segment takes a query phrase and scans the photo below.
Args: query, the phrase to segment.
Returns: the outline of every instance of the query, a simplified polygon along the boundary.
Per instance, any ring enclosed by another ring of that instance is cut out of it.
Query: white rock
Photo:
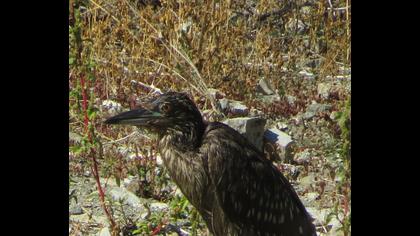
[[[247,115],[249,112],[249,110],[247,106],[238,101],[231,101],[231,103],[229,105],[229,110],[232,114],[239,115]]]
[[[103,111],[103,110],[107,110],[110,114],[115,114],[119,113],[123,111],[123,109],[122,105],[114,101],[110,100],[104,100],[101,105],[100,109]]]
[[[287,28],[291,31],[295,31],[299,34],[302,34],[307,28],[307,26],[301,20],[292,18],[286,23],[286,28]]]
[[[138,176],[129,176],[123,180],[123,182],[124,188],[133,193],[135,193],[139,190],[140,186],[139,183],[140,181]]]
[[[127,204],[131,207],[134,208],[138,211],[144,211],[143,202],[140,198],[133,193],[129,191],[125,188],[117,187],[113,187],[109,192],[109,194],[115,202],[116,201],[121,201],[126,204]]]
[[[272,86],[263,78],[259,80],[257,87],[257,92],[260,92],[264,94],[265,95],[270,95],[274,94],[274,92]]]
[[[157,155],[156,158],[156,163],[158,166],[162,166],[163,165],[163,161],[160,155]]]
[[[341,231],[339,229],[341,226],[341,224],[336,217],[332,217],[330,221],[327,224],[326,220],[328,215],[333,209],[323,208],[325,209],[319,209],[312,207],[306,207],[306,209],[310,215],[314,218],[314,222],[313,222],[315,226],[331,226],[331,230],[329,231],[327,235],[343,235]],[[342,219],[343,215],[339,213],[339,217]]]
[[[210,87],[207,91],[208,94],[215,99],[221,99],[225,97],[226,95],[226,94],[216,89],[211,88]]]
[[[290,105],[294,105],[296,101],[297,100],[295,96],[287,95],[286,97],[288,102]]]
[[[150,210],[154,212],[157,212],[168,211],[169,207],[168,204],[160,202],[155,202],[150,204]]]
[[[242,115],[244,116],[248,114],[249,112],[249,108],[241,102],[239,101],[231,100],[224,98],[223,98],[219,100],[219,102],[221,110],[226,112],[231,113],[235,115]]]
[[[332,88],[332,85],[329,83],[319,83],[317,87],[317,92],[320,97],[326,99],[328,99],[329,96]]]
[[[303,151],[295,154],[294,159],[295,162],[299,164],[304,164],[309,162],[311,157],[311,153],[306,149]]]
[[[102,228],[98,235],[101,236],[111,236],[111,235],[110,231],[108,227],[103,227],[105,228]]]
[[[280,158],[284,161],[290,161],[291,159],[291,148],[294,143],[294,142],[290,136],[286,133],[276,128],[271,128],[267,130],[266,130],[264,134],[264,137],[270,142],[274,144],[277,148],[278,149]]]
[[[280,122],[279,121],[276,125],[279,130],[284,131],[288,128],[287,124]]]
[[[238,117],[240,118],[236,118],[228,119],[222,122],[236,130],[243,135],[256,147],[260,150],[262,150],[263,146],[264,127],[265,127],[266,120],[258,117]]]
[[[303,198],[302,196],[302,200],[306,202],[306,205],[310,205],[312,204],[318,199],[319,195],[317,192],[311,192],[307,193]]]
[[[308,79],[313,79],[315,78],[314,74],[306,71],[307,70],[303,70],[298,73],[298,74],[302,76],[303,78]]]

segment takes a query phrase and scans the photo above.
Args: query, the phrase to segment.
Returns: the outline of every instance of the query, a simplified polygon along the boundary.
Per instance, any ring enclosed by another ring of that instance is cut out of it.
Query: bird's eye
[[[171,110],[171,106],[167,103],[163,103],[165,104],[162,104],[160,108],[162,112],[163,111],[165,113],[169,113]]]

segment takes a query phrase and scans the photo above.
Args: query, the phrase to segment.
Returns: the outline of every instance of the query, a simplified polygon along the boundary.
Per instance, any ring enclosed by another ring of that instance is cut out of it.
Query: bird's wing
[[[251,234],[256,235],[260,232],[271,232],[275,235],[314,235],[314,228],[304,207],[293,188],[284,176],[251,144],[242,136],[230,127],[220,123],[211,123],[206,130],[200,152],[207,157],[207,172],[215,188],[217,201],[230,221],[235,222],[240,228],[245,230],[242,235]]]

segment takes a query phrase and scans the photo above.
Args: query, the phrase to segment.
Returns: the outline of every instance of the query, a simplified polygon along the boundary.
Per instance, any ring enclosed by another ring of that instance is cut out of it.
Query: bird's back
[[[208,179],[208,188],[207,198],[210,204],[204,205],[201,213],[208,216],[203,217],[214,235],[256,235],[312,236],[316,235],[311,219],[293,188],[287,180],[261,152],[236,131],[225,124],[214,122],[207,125],[199,151]]]

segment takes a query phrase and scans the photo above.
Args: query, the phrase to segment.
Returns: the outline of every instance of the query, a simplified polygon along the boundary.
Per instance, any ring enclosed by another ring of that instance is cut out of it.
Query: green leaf
[[[70,152],[75,153],[73,154],[78,154],[82,152],[84,151],[82,150],[84,150],[82,146],[76,145],[74,146],[69,147]]]
[[[88,113],[89,120],[94,120],[96,118],[96,114],[97,114],[95,110],[94,109],[90,109],[89,108]]]
[[[188,200],[184,197],[185,198],[183,204],[181,208],[183,212],[184,211],[186,207],[187,207],[189,203]]]

